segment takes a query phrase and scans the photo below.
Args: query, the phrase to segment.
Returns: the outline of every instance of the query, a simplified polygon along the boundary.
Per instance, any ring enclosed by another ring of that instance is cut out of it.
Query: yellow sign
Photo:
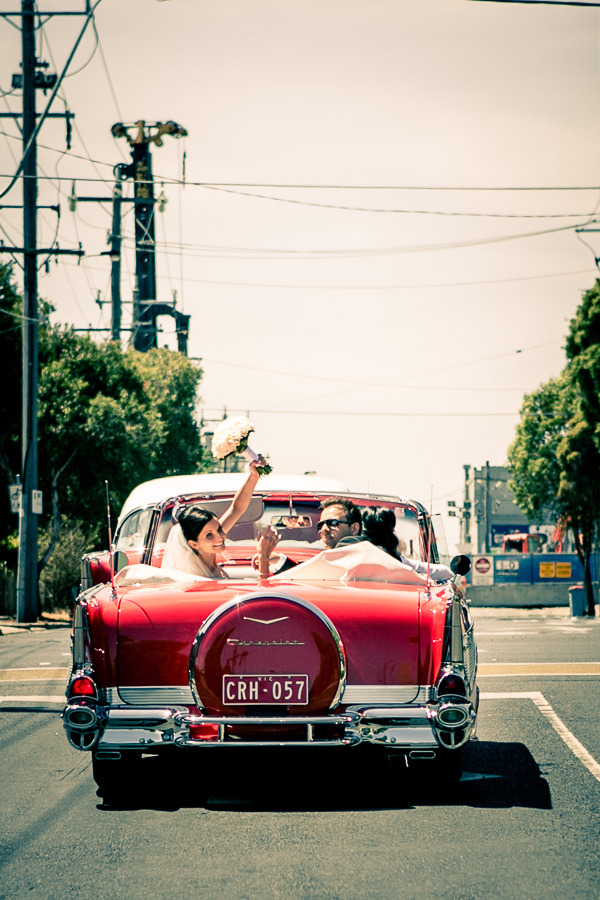
[[[571,579],[571,572],[572,568],[571,563],[565,562],[556,562],[556,577],[559,578]]]
[[[539,565],[539,578],[552,578],[556,577],[556,564],[553,562],[540,562]]]

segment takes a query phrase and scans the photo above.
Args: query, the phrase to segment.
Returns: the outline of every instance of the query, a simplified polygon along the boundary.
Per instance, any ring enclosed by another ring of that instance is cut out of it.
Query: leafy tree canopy
[[[43,529],[51,515],[52,484],[55,483],[62,520],[82,521],[100,543],[106,545],[106,503],[105,482],[109,483],[111,503],[117,512],[131,488],[150,478],[200,471],[203,465],[199,431],[194,416],[202,371],[181,354],[162,349],[143,354],[132,350],[123,351],[114,341],[97,344],[67,328],[44,325],[39,328],[39,466],[40,488],[44,493],[44,515],[40,524]],[[0,334],[0,350],[13,389],[0,398],[0,462],[7,485],[20,470],[21,392],[21,301],[11,281],[9,267],[0,267],[0,287],[3,318],[8,318],[9,328]],[[5,545],[18,525],[6,502],[0,505],[0,546]]]
[[[576,315],[571,322],[566,347],[568,362],[559,378],[551,380],[532,393],[525,396],[515,439],[508,451],[509,463],[513,476],[511,485],[518,503],[532,521],[539,520],[544,509],[553,511],[556,520],[571,527],[579,557],[583,562],[588,614],[595,615],[594,598],[590,570],[590,557],[596,545],[600,526],[600,282],[596,281],[594,287],[585,293]]]
[[[565,349],[569,363],[570,377],[579,389],[583,415],[592,428],[595,440],[600,448],[600,283],[598,279],[592,288],[585,293],[575,316],[571,321]]]

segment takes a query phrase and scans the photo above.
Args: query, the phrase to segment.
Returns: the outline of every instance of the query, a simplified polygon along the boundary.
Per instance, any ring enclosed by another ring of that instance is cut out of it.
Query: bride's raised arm
[[[250,464],[250,470],[247,479],[234,496],[232,503],[219,520],[224,533],[227,534],[248,508],[255,487],[260,477],[258,469],[266,465],[266,460],[260,455],[258,459]]]

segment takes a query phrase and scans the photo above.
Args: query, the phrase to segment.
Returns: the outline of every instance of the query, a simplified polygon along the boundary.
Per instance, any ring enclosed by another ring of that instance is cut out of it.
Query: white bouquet
[[[219,424],[215,430],[212,440],[212,453],[215,458],[221,460],[238,453],[250,462],[256,462],[260,457],[248,445],[248,435],[254,431],[254,427],[250,420],[244,417],[229,417]],[[256,467],[259,475],[268,475],[272,470],[272,466],[267,465]]]

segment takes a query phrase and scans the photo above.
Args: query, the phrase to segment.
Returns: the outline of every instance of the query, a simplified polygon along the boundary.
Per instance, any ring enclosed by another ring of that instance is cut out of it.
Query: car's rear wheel
[[[109,805],[115,805],[126,804],[134,794],[139,781],[139,768],[141,764],[141,753],[137,751],[123,751],[119,758],[104,757],[101,752],[92,752],[92,773],[98,787],[98,795]]]

